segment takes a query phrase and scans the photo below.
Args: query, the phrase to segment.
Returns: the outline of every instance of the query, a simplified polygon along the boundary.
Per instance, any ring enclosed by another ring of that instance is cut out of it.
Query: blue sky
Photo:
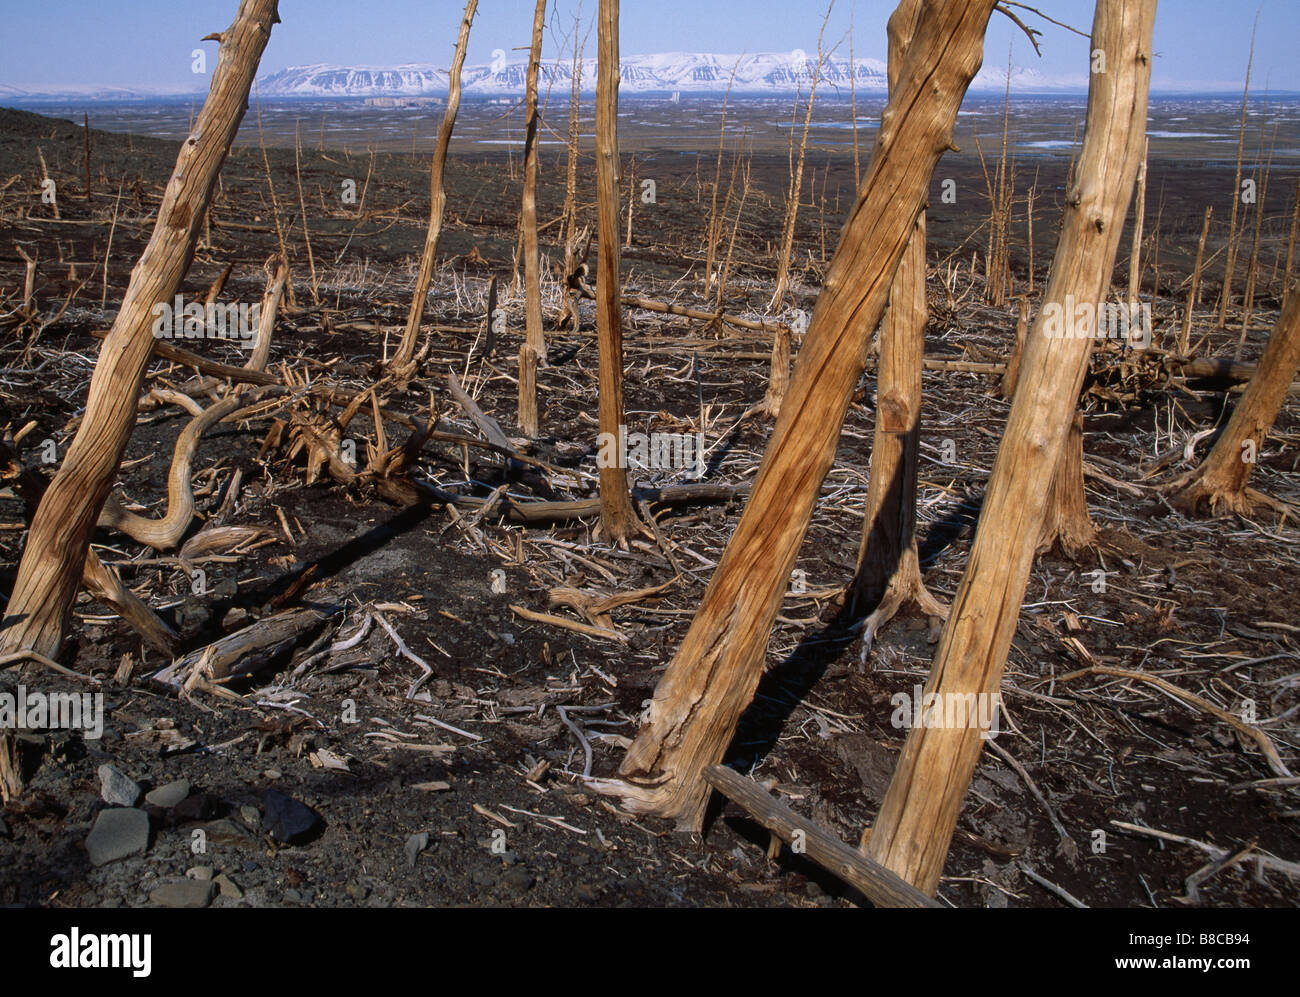
[[[4,32],[0,36],[0,83],[16,85],[105,84],[189,90],[206,87],[190,72],[191,52],[204,34],[227,27],[237,7],[236,0],[143,0],[42,0],[33,4],[4,0]],[[1293,0],[1264,0],[1260,4],[1230,0],[1161,0],[1157,18],[1153,88],[1200,82],[1239,92],[1249,48],[1252,22],[1260,10],[1251,90],[1300,91],[1300,4]],[[280,0],[281,18],[263,60],[263,72],[315,62],[361,65],[449,63],[463,2],[454,0]],[[802,49],[814,53],[825,3],[793,0],[623,0],[621,38],[625,54],[681,50],[729,53]],[[1033,65],[1049,76],[1074,76],[1083,73],[1086,41],[1023,10],[1022,17],[1043,29],[1041,60],[1007,18],[994,13],[986,47],[985,66],[1005,64],[1009,44],[1016,65]],[[530,0],[481,0],[471,37],[470,63],[490,63],[492,50],[528,45],[533,4]],[[853,15],[855,56],[885,57],[885,23],[894,4],[877,0],[837,0],[826,33],[832,44],[846,36]],[[1088,0],[1040,0],[1032,6],[1087,32],[1094,5]],[[580,6],[585,20],[593,16],[597,0],[552,0],[552,26],[569,29]],[[558,38],[548,35],[547,55],[559,52]],[[847,38],[837,52],[848,56]],[[210,62],[215,44],[206,42]],[[588,50],[594,55],[594,32]]]

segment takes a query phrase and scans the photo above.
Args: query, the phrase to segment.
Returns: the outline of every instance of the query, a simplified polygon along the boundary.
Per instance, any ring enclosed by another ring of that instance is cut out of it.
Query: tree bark
[[[866,362],[871,336],[885,312],[891,281],[925,200],[933,167],[949,144],[958,107],[981,60],[983,35],[994,4],[991,0],[961,4],[926,2],[898,89],[883,114],[871,162],[814,311],[794,375],[748,503],[681,648],[667,668],[649,708],[649,716],[619,769],[627,781],[609,788],[627,798],[628,808],[677,818],[681,826],[699,828],[708,794],[701,769],[720,760],[762,675],[766,645],[821,485],[831,466],[847,406]]]
[[[1206,459],[1195,471],[1174,483],[1176,490],[1171,501],[1185,510],[1200,513],[1208,506],[1212,516],[1224,512],[1246,515],[1267,498],[1246,484],[1300,365],[1300,298],[1293,282],[1285,295],[1285,304],[1254,374],[1234,410],[1225,429]]]
[[[856,614],[870,612],[862,624],[863,656],[868,652],[878,630],[910,599],[929,615],[946,618],[948,608],[928,592],[921,578],[915,532],[917,479],[925,331],[928,318],[926,287],[926,219],[922,210],[895,273],[880,334],[880,352],[877,382],[877,409],[861,544],[855,577],[849,591],[850,611]],[[921,0],[903,0],[888,21],[888,72],[891,91],[895,89],[921,13]]]
[[[1104,54],[1105,70],[1091,75],[1085,138],[1044,301],[1029,334],[1017,392],[990,479],[970,559],[938,647],[926,692],[941,696],[997,695],[1046,509],[1047,492],[1059,461],[1085,375],[1098,308],[1105,301],[1144,139],[1155,0],[1097,0],[1091,48]],[[910,731],[876,823],[864,848],[869,856],[929,894],[936,890],[961,806],[983,743],[978,725],[951,728],[919,727]],[[1049,335],[1053,305],[1074,313],[1074,302],[1093,304],[1093,321],[1077,320],[1073,336]]]
[[[277,0],[242,0],[233,25],[220,35],[220,48],[209,94],[190,136],[185,140],[159,209],[154,232],[131,276],[120,310],[102,348],[92,376],[84,417],[64,461],[36,512],[8,607],[0,653],[26,648],[53,658],[60,650],[94,526],[119,466],[135,420],[137,396],[155,341],[152,331],[154,304],[172,301],[189,266],[218,173],[247,106],[250,87],[273,24],[278,23]]]
[[[599,367],[598,428],[602,438],[617,440],[624,421],[623,384],[623,356],[620,303],[619,178],[617,127],[619,72],[619,0],[599,0],[596,128],[598,254],[596,308]],[[626,471],[620,459],[599,468],[601,508],[600,534],[607,543],[624,544],[636,521],[630,502]]]
[[[1048,493],[1045,517],[1039,534],[1038,553],[1044,553],[1056,547],[1071,560],[1078,559],[1096,540],[1096,531],[1089,514],[1084,487],[1083,463],[1082,414],[1077,412],[1071,422],[1059,462]]]
[[[546,0],[537,0],[535,11],[526,87],[526,128],[524,178],[521,213],[525,270],[526,316],[526,335],[520,351],[518,397],[518,424],[526,437],[535,438],[539,431],[539,419],[536,380],[537,366],[545,357],[545,343],[543,338],[536,200],[538,161],[537,137],[538,115],[538,77],[545,18]]]
[[[413,360],[424,308],[436,263],[436,256],[446,201],[444,178],[448,150],[458,112],[461,94],[461,77],[471,25],[476,12],[477,0],[467,0],[461,24],[450,74],[447,104],[440,126],[431,168],[431,211],[421,263],[404,333],[397,352],[390,362],[395,371],[409,368]]]

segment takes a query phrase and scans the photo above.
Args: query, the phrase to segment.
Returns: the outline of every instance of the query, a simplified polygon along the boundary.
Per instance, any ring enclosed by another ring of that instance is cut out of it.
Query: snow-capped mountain
[[[673,92],[724,92],[730,81],[733,93],[790,93],[810,87],[816,56],[806,57],[801,53],[757,53],[744,56],[677,52],[623,57],[621,67],[620,93]],[[447,93],[447,69],[426,64],[391,67],[349,67],[314,65],[287,68],[259,80],[262,96],[346,97],[435,96]],[[466,66],[461,79],[464,93],[499,95],[522,94],[525,86],[526,62],[502,60],[492,65]],[[887,89],[886,66],[877,59],[858,59],[853,62],[858,89],[883,92]],[[848,59],[833,58],[822,67],[820,87],[848,89],[851,71]],[[568,90],[571,85],[571,62],[543,63],[541,86]],[[581,67],[581,87],[584,92],[595,91],[596,60],[586,58]]]

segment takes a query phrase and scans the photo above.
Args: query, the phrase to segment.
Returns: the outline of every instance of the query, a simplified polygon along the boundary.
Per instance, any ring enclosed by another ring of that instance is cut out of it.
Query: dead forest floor
[[[65,665],[104,681],[104,737],[55,734],[36,761],[28,793],[5,806],[0,824],[0,905],[137,906],[196,866],[235,884],[212,905],[850,906],[860,898],[789,850],[768,862],[766,833],[733,806],[719,807],[703,840],[623,813],[582,785],[585,739],[596,775],[612,775],[661,672],[681,640],[741,509],[740,500],[654,507],[659,536],[621,552],[591,540],[592,520],[524,525],[439,504],[397,508],[364,487],[305,481],[303,463],[263,444],[279,405],[262,417],[209,430],[196,458],[197,531],[219,511],[236,471],[243,479],[221,522],[265,530],[235,554],[162,554],[101,529],[96,549],[195,649],[276,610],[304,604],[332,611],[328,625],[224,696],[198,690],[180,699],[146,681],[166,661],[90,598],[81,596]],[[939,896],[956,906],[1061,906],[1062,899],[1023,874],[1026,867],[1090,906],[1296,906],[1300,881],[1256,864],[1257,854],[1300,859],[1296,786],[1276,786],[1253,742],[1149,685],[1091,676],[1061,679],[1089,662],[1142,670],[1237,714],[1247,702],[1290,766],[1300,757],[1300,622],[1295,521],[1189,520],[1139,485],[1182,468],[1188,439],[1224,415],[1223,390],[1118,373],[1098,357],[1084,421],[1089,500],[1101,543],[1078,563],[1047,554],[1035,564],[1002,691],[1010,722],[996,743],[1021,763],[1048,805],[997,754],[985,751],[959,824]],[[730,761],[850,844],[873,819],[906,731],[893,727],[891,697],[924,682],[934,635],[926,619],[903,615],[885,628],[870,652],[826,607],[855,567],[873,423],[871,371],[848,415],[839,451],[799,560],[807,592],[790,594],[769,645],[769,671],[730,751]],[[94,132],[94,201],[84,202],[80,127],[0,109],[0,314],[20,300],[24,267],[15,245],[38,259],[35,300],[50,325],[0,342],[0,416],[26,462],[44,474],[43,440],[62,456],[75,430],[98,345],[149,231],[175,144]],[[414,477],[451,493],[525,501],[594,495],[596,349],[589,308],[578,332],[548,332],[549,364],[540,374],[543,439],[528,449],[514,423],[520,295],[508,291],[519,189],[503,158],[453,158],[440,266],[424,319],[434,329],[421,375],[403,391],[386,381],[377,390],[388,409],[424,417],[432,404],[441,431],[479,435],[445,389],[449,369],[526,454],[565,474],[545,481],[488,450],[433,440],[424,447]],[[271,365],[350,392],[369,389],[401,332],[427,217],[427,162],[330,150],[303,152],[300,205],[292,150],[268,150],[297,302],[278,321]],[[767,337],[634,310],[625,314],[628,431],[705,432],[709,483],[743,486],[755,474],[771,424],[738,418],[767,387]],[[930,590],[950,599],[958,583],[1006,412],[988,373],[926,371],[919,514],[922,561]],[[711,156],[639,159],[636,175],[658,177],[657,205],[637,205],[623,271],[630,292],[697,305]],[[962,215],[932,211],[930,358],[986,364],[1006,358],[1016,307],[986,307],[967,239],[986,206],[972,196]],[[225,299],[257,301],[278,235],[260,151],[241,148],[227,161],[209,232],[184,288],[197,298],[227,263],[235,263]],[[771,286],[786,158],[755,159],[726,300],[731,313],[761,318]],[[146,852],[94,867],[83,845],[103,803],[97,769],[107,762],[147,789],[185,778],[192,794],[179,808],[154,809]],[[1188,251],[1215,178],[1182,164],[1151,164],[1172,181],[1158,272],[1149,275],[1158,340],[1180,314]],[[123,498],[157,516],[165,509],[167,466],[186,417],[173,406],[143,408],[120,478]],[[658,585],[663,591],[610,612],[618,637],[592,636],[522,618],[512,607],[586,620],[547,601],[562,586],[600,597]],[[1300,409],[1291,398],[1251,482],[1279,500],[1300,503]],[[849,198],[803,210],[796,305],[808,311]],[[269,788],[308,804],[324,822],[298,844],[279,844],[264,832]],[[24,503],[0,493],[0,588],[7,596],[26,539]],[[1050,258],[1063,160],[1042,166],[1035,289]],[[1118,820],[1247,854],[1189,886],[1212,857],[1196,847],[1118,830]],[[1193,339],[1211,333],[1203,355],[1231,356],[1238,337],[1207,322],[1222,266],[1208,280]],[[510,330],[489,357],[483,339],[488,279],[499,277]],[[1256,359],[1278,308],[1276,281],[1263,287],[1242,360]],[[421,672],[376,617],[364,638],[296,670],[306,657],[350,637],[377,613],[434,673],[407,698]],[[79,690],[75,681],[31,668],[0,673],[0,689]],[[563,165],[545,162],[540,220],[556,218],[563,195]],[[377,430],[368,404],[348,427],[362,465]],[[59,186],[60,220],[41,204],[37,144]],[[241,365],[243,356],[223,343],[182,343],[207,357]],[[152,382],[185,386],[195,371],[156,362]],[[957,158],[959,189],[981,189],[978,161]],[[852,163],[828,162],[830,190],[852,178]],[[683,482],[672,471],[639,476],[646,487]],[[366,195],[359,207],[338,200],[345,179]],[[560,303],[557,281],[547,276],[546,314]],[[1022,292],[1027,262],[1019,246],[1012,265]],[[310,221],[311,263],[302,238],[302,204]],[[385,418],[389,446],[408,432]],[[542,235],[553,263],[555,227]]]

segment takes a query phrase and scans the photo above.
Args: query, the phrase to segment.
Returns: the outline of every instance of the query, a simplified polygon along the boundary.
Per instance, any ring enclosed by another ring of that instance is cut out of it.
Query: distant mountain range
[[[620,93],[720,93],[727,90],[746,95],[806,93],[811,84],[816,56],[793,52],[736,55],[677,52],[622,57]],[[446,96],[448,84],[447,68],[420,63],[391,67],[316,65],[290,67],[259,77],[258,88],[261,97],[353,98]],[[860,92],[883,96],[887,90],[886,63],[874,58],[847,59],[830,56],[822,67],[819,88],[823,93],[849,93],[851,78]],[[67,97],[109,100],[140,99],[193,94],[152,87],[75,85],[19,87],[0,84],[0,100]],[[500,60],[492,64],[464,67],[462,89],[468,95],[523,95],[527,62]],[[1012,91],[1027,93],[1086,93],[1087,77],[1050,78],[1031,68],[1012,70]],[[542,65],[542,87],[565,93],[571,86],[571,62],[563,60]],[[1006,70],[990,69],[979,74],[970,88],[976,91],[1003,91]],[[595,91],[596,60],[587,58],[581,66],[581,89],[585,94]]]
[[[622,59],[620,93],[720,93],[729,89],[736,94],[789,94],[810,89],[816,58],[800,52],[735,55],[675,52],[626,56]],[[341,97],[440,96],[447,92],[447,70],[430,64],[393,67],[350,67],[316,65],[285,68],[258,81],[263,96]],[[851,82],[862,92],[883,95],[887,90],[886,64],[874,58],[850,60],[831,56],[821,68],[819,87],[825,92],[849,92]],[[464,68],[461,85],[466,94],[521,95],[525,89],[526,62],[501,62]],[[1051,79],[1033,69],[1019,69],[1012,73],[1012,89],[1019,92],[1086,92],[1087,78]],[[565,92],[572,86],[570,62],[543,64],[541,85]],[[1006,82],[1005,69],[981,72],[972,85],[973,90],[1003,90]],[[585,60],[581,68],[581,90],[595,91],[596,60]]]
[[[629,95],[648,93],[721,93],[729,88],[736,95],[785,95],[809,91],[816,55],[791,52],[736,55],[680,52],[623,56],[620,92]],[[258,77],[258,87],[261,97],[322,99],[442,97],[448,92],[447,68],[424,63],[385,67],[316,65],[290,67]],[[138,100],[200,96],[206,89],[183,91],[154,86],[124,86],[84,84],[19,86],[0,83],[0,102],[66,98],[84,100]],[[886,64],[879,59],[829,57],[822,67],[819,93],[848,95],[851,79],[859,92],[869,96],[883,96],[887,90]],[[465,67],[462,90],[468,95],[521,96],[525,89],[526,61],[501,59],[491,64]],[[1011,91],[1017,94],[1087,94],[1087,73],[1050,76],[1033,67],[1019,67],[1011,71]],[[1241,82],[1200,80],[1156,83],[1153,89],[1156,94],[1241,93]],[[572,63],[561,60],[542,65],[542,87],[556,93],[568,93]],[[974,93],[1002,93],[1006,86],[1006,68],[989,65],[976,76],[970,88]],[[587,58],[582,64],[581,87],[585,94],[595,91],[596,60]]]

